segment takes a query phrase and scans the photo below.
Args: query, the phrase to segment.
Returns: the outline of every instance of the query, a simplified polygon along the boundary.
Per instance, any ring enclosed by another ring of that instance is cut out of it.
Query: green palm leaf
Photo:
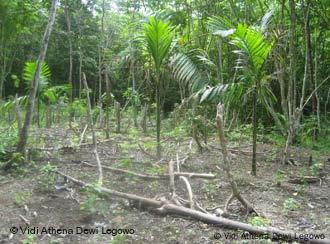
[[[239,24],[236,29],[232,36],[232,41],[230,42],[239,48],[238,53],[244,55],[254,71],[254,72],[258,72],[262,67],[270,52],[272,48],[272,43],[269,43],[265,38],[262,33],[258,31],[252,27],[248,27],[247,25],[243,24]]]
[[[36,71],[37,63],[35,62],[26,62],[24,66],[23,74],[23,78],[26,82],[27,81],[28,88],[30,88],[32,80],[34,79],[35,71]],[[51,75],[51,72],[47,64],[45,63],[43,63],[41,68],[39,81],[38,88],[39,91],[43,89],[48,86],[48,80]]]
[[[145,25],[144,29],[147,46],[149,52],[154,60],[156,71],[159,72],[162,63],[166,56],[169,51],[173,38],[173,33],[170,28],[169,24],[161,20],[159,20],[154,17],[150,17],[149,22]]]
[[[171,59],[171,65],[174,78],[179,82],[183,83],[184,85],[188,85],[192,92],[195,92],[205,87],[209,82],[207,75],[202,71],[216,65],[207,57],[207,53],[202,50],[195,49],[185,53],[179,53],[174,55]]]

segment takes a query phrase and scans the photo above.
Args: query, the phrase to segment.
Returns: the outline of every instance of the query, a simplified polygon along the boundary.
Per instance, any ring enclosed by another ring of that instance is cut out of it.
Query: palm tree
[[[267,76],[264,74],[263,69],[264,65],[269,54],[272,49],[273,43],[268,42],[262,32],[266,29],[272,13],[270,12],[263,17],[260,27],[251,27],[244,24],[238,24],[234,30],[233,26],[226,20],[217,18],[211,18],[209,22],[210,26],[214,29],[217,25],[221,28],[212,33],[222,36],[221,37],[230,37],[230,43],[237,47],[236,53],[239,55],[236,68],[244,70],[240,78],[245,82],[246,94],[252,93],[253,117],[253,128],[252,137],[253,145],[252,168],[251,174],[256,176],[256,149],[257,131],[258,127],[257,120],[257,115],[258,97],[265,101],[265,96],[273,97],[273,95],[263,81],[267,81]]]
[[[215,86],[209,86],[207,81],[201,74],[201,72],[188,56],[180,54],[174,59],[174,75],[180,80],[191,83],[191,86],[199,89],[196,93],[200,95],[200,101],[210,101],[220,97],[224,93],[224,99],[229,103],[236,103],[245,95],[252,94],[253,116],[253,146],[252,169],[252,175],[256,175],[256,158],[257,122],[257,114],[258,98],[266,103],[270,99],[275,97],[267,86],[267,77],[263,71],[264,64],[272,48],[273,44],[267,41],[263,34],[271,15],[268,12],[263,19],[260,27],[251,27],[244,24],[238,24],[236,28],[226,19],[216,18],[210,18],[208,24],[210,29],[214,35],[218,35],[222,38],[229,38],[231,44],[237,47],[236,53],[239,55],[236,68],[243,70],[241,77],[239,82],[223,84],[221,83]]]
[[[151,55],[154,62],[156,89],[156,119],[157,141],[157,154],[159,158],[161,154],[160,135],[161,127],[160,112],[161,108],[160,107],[160,86],[161,68],[165,58],[169,52],[173,37],[173,33],[168,23],[165,22],[154,17],[150,17],[148,22],[149,23],[145,24],[144,30],[145,36],[145,40],[149,54]]]

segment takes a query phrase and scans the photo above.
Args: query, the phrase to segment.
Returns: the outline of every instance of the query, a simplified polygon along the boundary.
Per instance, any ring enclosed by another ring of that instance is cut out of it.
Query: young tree
[[[58,3],[58,0],[53,0],[51,6],[50,13],[47,26],[44,34],[42,42],[39,56],[37,61],[37,65],[33,80],[31,86],[28,103],[29,102],[26,113],[24,124],[21,130],[17,147],[17,151],[25,155],[25,150],[27,142],[28,137],[28,133],[31,123],[34,110],[36,94],[38,89],[38,85],[40,76],[40,73],[46,54],[49,40],[53,25],[54,25],[57,7]]]
[[[154,61],[155,80],[156,90],[156,113],[157,147],[157,154],[159,158],[161,154],[160,136],[161,126],[160,112],[161,114],[160,92],[161,74],[161,70],[162,64],[168,53],[172,42],[173,36],[172,30],[170,28],[169,24],[161,20],[156,19],[155,17],[151,17],[148,22],[145,26],[145,39],[147,46],[147,48]]]

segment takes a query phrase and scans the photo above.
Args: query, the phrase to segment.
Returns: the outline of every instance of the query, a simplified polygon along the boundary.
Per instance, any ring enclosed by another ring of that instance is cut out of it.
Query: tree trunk
[[[246,209],[248,213],[252,212],[256,212],[248,201],[243,198],[240,193],[238,189],[237,184],[230,170],[229,162],[228,158],[227,145],[224,133],[222,116],[224,112],[224,108],[223,104],[219,103],[217,107],[217,111],[216,118],[218,137],[221,147],[221,149],[223,157],[223,169],[230,184],[232,190],[232,194],[228,199],[226,203],[225,210],[227,213],[227,209],[230,202],[235,198],[237,198]]]
[[[71,25],[71,21],[69,13],[69,10],[68,1],[66,1],[65,9],[65,13],[66,17],[67,25],[69,49],[69,68],[68,83],[72,85],[71,98],[71,103],[73,102],[74,96],[74,83],[72,79],[73,61],[73,51],[72,42]]]
[[[105,72],[106,91],[107,98],[106,103],[106,138],[109,139],[110,135],[110,115],[111,97],[111,86],[109,78],[108,69],[106,69]]]
[[[97,163],[98,167],[98,171],[99,175],[98,180],[98,184],[101,186],[103,182],[103,172],[102,167],[97,150],[97,140],[95,131],[94,124],[92,116],[92,111],[91,102],[89,94],[89,90],[85,74],[83,72],[83,83],[86,90],[87,108],[87,115],[88,123],[92,133],[93,147],[93,152],[96,158]]]
[[[251,174],[254,176],[256,176],[256,160],[257,142],[257,126],[258,128],[257,119],[257,88],[255,85],[253,93],[253,136],[252,134],[253,140],[253,146],[252,163],[252,169]]]
[[[159,74],[157,74],[156,89],[156,121],[157,145],[157,157],[160,158],[161,156],[161,148],[160,137],[161,123],[160,112],[161,114],[160,101],[160,89],[159,78]]]
[[[22,120],[21,111],[18,99],[18,95],[16,93],[15,100],[15,111],[17,119],[18,129],[18,131],[20,131],[22,127]]]
[[[36,95],[38,89],[38,85],[39,81],[41,68],[45,58],[47,50],[49,40],[53,25],[54,25],[58,0],[53,0],[50,12],[48,23],[44,34],[41,48],[38,60],[37,61],[37,65],[36,69],[32,83],[29,95],[28,106],[26,113],[24,124],[20,133],[19,141],[17,147],[17,151],[25,155],[25,150],[27,142],[28,137],[28,133],[31,123],[34,110]]]
[[[114,103],[116,118],[116,133],[120,133],[121,127],[121,106],[119,102],[115,101]]]

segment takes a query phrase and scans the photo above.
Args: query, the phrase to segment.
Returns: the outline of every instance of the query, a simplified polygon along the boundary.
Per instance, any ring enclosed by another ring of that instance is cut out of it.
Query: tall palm
[[[272,12],[268,12],[263,18],[260,27],[251,27],[244,24],[238,24],[236,28],[228,21],[226,19],[216,18],[210,18],[209,22],[209,26],[213,33],[222,37],[230,37],[230,43],[236,46],[237,50],[235,51],[238,55],[237,64],[236,68],[244,70],[240,79],[244,81],[243,86],[246,94],[252,93],[253,115],[253,145],[252,168],[252,175],[256,175],[256,150],[257,130],[258,126],[257,121],[257,115],[258,97],[266,100],[265,96],[274,97],[263,81],[267,80],[263,70],[264,65],[273,45],[272,43],[268,42],[263,34],[270,20]],[[239,95],[231,98],[229,99],[239,99]]]
[[[160,86],[161,68],[164,61],[166,57],[169,52],[170,48],[173,38],[173,33],[168,23],[165,22],[154,17],[150,17],[148,23],[144,26],[145,39],[148,51],[152,58],[154,62],[155,75],[156,87],[156,119],[157,141],[157,153],[159,158],[161,153],[160,136],[161,125],[160,114]]]
[[[250,27],[244,24],[238,24],[236,28],[225,18],[210,18],[208,24],[210,29],[214,35],[218,35],[222,38],[229,38],[231,44],[237,47],[236,53],[239,55],[236,68],[244,70],[241,77],[241,82],[224,84],[220,83],[215,86],[209,86],[207,81],[203,80],[199,70],[197,66],[193,64],[191,59],[184,55],[178,55],[174,60],[174,74],[177,79],[192,83],[192,87],[198,87],[198,92],[201,96],[201,101],[210,101],[225,93],[224,99],[230,103],[239,101],[243,95],[252,93],[253,107],[253,146],[252,169],[252,174],[256,176],[256,157],[257,121],[257,107],[258,97],[264,100],[270,99],[274,96],[263,81],[267,80],[267,76],[264,74],[263,69],[265,62],[272,48],[273,44],[267,41],[262,32],[265,28],[269,21],[270,15],[268,12],[263,19],[259,28],[255,27]]]
[[[272,48],[272,43],[268,42],[262,33],[262,32],[253,27],[249,27],[244,24],[238,24],[237,28],[233,34],[231,43],[238,48],[237,52],[240,56],[239,60],[244,59],[243,65],[239,64],[244,69],[243,76],[247,81],[250,81],[253,98],[253,145],[252,168],[252,175],[256,175],[256,163],[257,131],[258,127],[257,120],[257,114],[258,98],[262,93],[261,81],[263,80],[265,76],[263,72],[263,68],[266,60]]]

